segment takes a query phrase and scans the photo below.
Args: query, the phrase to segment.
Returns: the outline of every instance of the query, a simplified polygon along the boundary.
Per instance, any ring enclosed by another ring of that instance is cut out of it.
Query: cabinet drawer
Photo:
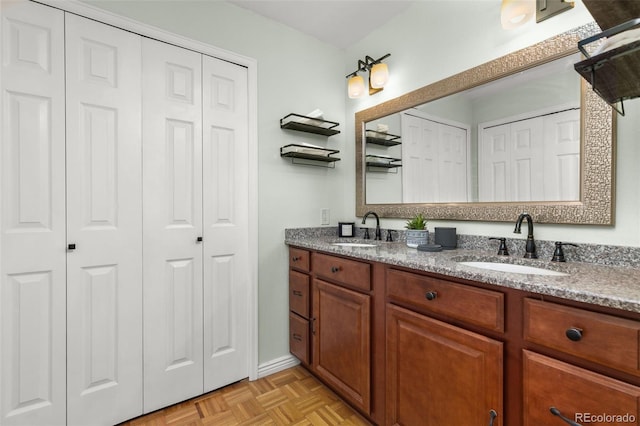
[[[614,368],[625,370],[638,374],[639,360],[639,348],[640,322],[620,318],[613,316],[531,299],[524,299],[524,337],[527,341],[535,343]]]
[[[420,310],[444,315],[492,330],[504,332],[504,295],[500,292],[477,288],[422,275],[390,269],[387,273],[387,295],[390,300],[414,307]]]
[[[308,365],[310,363],[309,354],[310,354],[309,347],[309,321],[293,313],[289,313],[290,352],[295,356],[303,363]]]
[[[586,425],[591,423],[616,425],[635,424],[640,415],[640,388],[572,365],[525,350],[523,358],[523,383],[524,387],[523,410],[524,426],[557,425],[567,425],[551,411],[552,406],[559,413],[577,423]],[[611,416],[603,420],[595,420],[594,416],[605,415]]]
[[[362,262],[340,258],[328,255],[317,253],[313,253],[313,269],[317,276],[324,278],[328,280],[344,284],[351,287],[365,291],[369,291],[371,288],[370,265]]]
[[[310,270],[310,252],[304,249],[290,248],[289,253],[289,257],[290,267],[299,270],[307,272],[311,271]]]
[[[289,304],[290,310],[305,318],[309,319],[309,290],[310,292],[309,276],[292,270],[289,273]]]

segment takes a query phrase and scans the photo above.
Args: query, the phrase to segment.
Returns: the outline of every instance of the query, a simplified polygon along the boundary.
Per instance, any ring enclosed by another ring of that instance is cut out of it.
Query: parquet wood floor
[[[220,426],[243,425],[294,425],[298,426],[353,425],[365,426],[370,424],[300,365],[251,382],[244,380],[212,392],[121,424],[120,426],[211,425]]]

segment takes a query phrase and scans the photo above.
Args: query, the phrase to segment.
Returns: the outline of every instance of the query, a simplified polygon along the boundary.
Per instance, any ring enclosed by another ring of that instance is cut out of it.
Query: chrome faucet
[[[381,233],[379,216],[374,212],[372,211],[368,211],[364,216],[361,224],[365,224],[366,220],[367,219],[369,215],[373,215],[376,219],[376,223],[375,240],[381,240]],[[364,239],[369,239],[370,237],[368,232],[368,228],[365,228],[365,232]]]
[[[528,233],[526,243],[525,255],[524,256],[525,258],[534,259],[538,258],[536,251],[536,247],[534,239],[533,230],[533,220],[531,216],[527,213],[521,213],[516,222],[514,233],[521,234],[521,225],[523,220],[526,219],[528,224]]]

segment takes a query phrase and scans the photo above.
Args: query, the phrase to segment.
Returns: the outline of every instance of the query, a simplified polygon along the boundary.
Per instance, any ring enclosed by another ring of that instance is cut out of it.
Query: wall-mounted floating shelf
[[[377,155],[367,154],[365,158],[365,162],[367,167],[367,170],[373,172],[388,172],[393,169],[397,174],[397,169],[402,166],[400,158],[394,158],[387,156],[383,156]]]
[[[389,147],[401,144],[400,136],[387,133],[370,130],[366,130],[366,143],[380,145]]]
[[[624,115],[624,106],[623,101],[635,98],[640,96],[640,39],[629,38],[617,44],[612,44],[610,49],[605,49],[600,53],[590,56],[585,46],[596,41],[606,38],[613,41],[615,35],[624,36],[625,32],[640,26],[640,17],[614,27],[601,33],[580,41],[577,45],[586,58],[586,59],[574,65],[575,70],[590,83],[594,91],[622,115]]]
[[[335,150],[318,147],[308,145],[290,144],[280,148],[280,153],[281,157],[290,158],[293,164],[298,164],[322,166],[331,168],[335,168],[335,162],[340,161],[340,158],[332,157],[332,155],[339,153],[339,150]]]
[[[284,129],[293,130],[323,135],[330,136],[340,133],[340,131],[335,129],[339,124],[339,123],[292,113],[291,113],[280,120],[280,127]]]

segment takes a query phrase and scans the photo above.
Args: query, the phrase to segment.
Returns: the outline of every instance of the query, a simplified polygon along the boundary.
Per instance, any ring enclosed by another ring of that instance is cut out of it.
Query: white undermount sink
[[[486,262],[471,261],[467,262],[459,262],[459,264],[476,268],[486,269],[496,271],[511,273],[554,276],[567,276],[568,274],[552,270],[516,264],[493,262]]]
[[[362,243],[338,242],[340,243],[333,243],[332,245],[336,246],[347,247],[358,247],[363,248],[374,247],[378,246],[376,244]]]

